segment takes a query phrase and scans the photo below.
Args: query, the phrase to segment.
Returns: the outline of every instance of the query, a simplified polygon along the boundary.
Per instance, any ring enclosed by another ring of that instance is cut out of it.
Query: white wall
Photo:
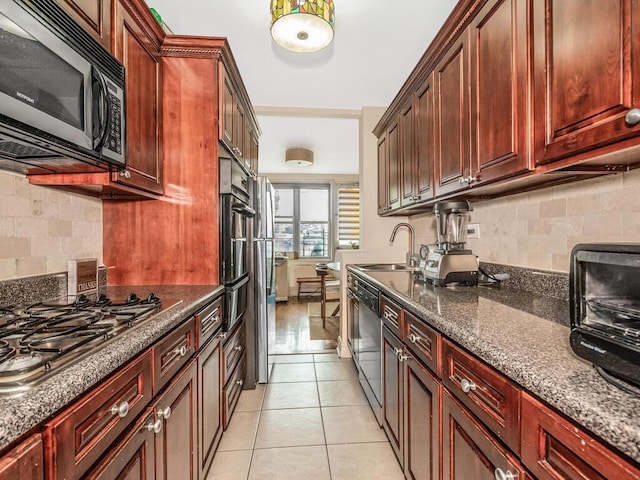
[[[31,185],[24,176],[0,171],[0,280],[67,271],[67,260],[74,258],[98,258],[101,265],[103,240],[102,231],[102,203],[98,199],[63,192],[45,187]]]

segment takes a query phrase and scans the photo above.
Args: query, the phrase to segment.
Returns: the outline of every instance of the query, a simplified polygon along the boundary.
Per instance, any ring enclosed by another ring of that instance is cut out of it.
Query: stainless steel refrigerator
[[[249,389],[257,383],[264,383],[268,381],[271,365],[268,355],[274,350],[276,331],[275,272],[274,249],[274,191],[272,185],[266,177],[257,177],[253,183],[252,199],[254,209],[256,213],[252,227],[252,235],[253,239],[250,243],[250,260],[249,264],[252,288],[249,293],[249,303],[247,313],[247,350],[249,355],[246,381]]]

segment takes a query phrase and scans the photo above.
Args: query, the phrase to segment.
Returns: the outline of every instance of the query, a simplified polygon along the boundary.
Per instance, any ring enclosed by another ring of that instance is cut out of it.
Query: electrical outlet
[[[479,224],[475,223],[471,224],[468,224],[467,231],[467,237],[470,239],[479,239],[480,237],[480,233]]]

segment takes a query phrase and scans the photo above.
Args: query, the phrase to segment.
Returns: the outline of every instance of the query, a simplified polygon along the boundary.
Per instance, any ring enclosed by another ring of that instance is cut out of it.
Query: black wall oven
[[[232,331],[241,319],[247,308],[247,302],[249,281],[248,264],[249,221],[255,216],[255,212],[249,205],[249,198],[248,191],[250,179],[248,174],[234,159],[220,158],[220,200],[219,204],[220,212],[220,278],[225,287],[225,309],[223,329],[228,332]]]

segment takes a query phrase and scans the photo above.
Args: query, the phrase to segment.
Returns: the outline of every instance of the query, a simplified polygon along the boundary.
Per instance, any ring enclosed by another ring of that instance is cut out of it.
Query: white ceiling
[[[273,107],[300,107],[304,109],[339,109],[358,110],[365,106],[385,106],[389,104],[458,0],[335,0],[335,35],[333,43],[323,51],[302,54],[286,51],[272,41],[269,30],[270,22],[270,0],[147,0],[148,4],[157,10],[174,33],[227,37],[252,103],[261,111]],[[260,142],[260,171],[268,173],[294,171],[301,174],[300,168],[285,167],[283,158],[286,147],[313,145],[318,164],[303,171],[311,173],[358,173],[358,146],[357,121],[340,118],[327,118],[326,112],[318,119],[308,118],[309,110],[303,115],[260,115],[258,119],[263,132]],[[355,135],[349,136],[355,121]]]

